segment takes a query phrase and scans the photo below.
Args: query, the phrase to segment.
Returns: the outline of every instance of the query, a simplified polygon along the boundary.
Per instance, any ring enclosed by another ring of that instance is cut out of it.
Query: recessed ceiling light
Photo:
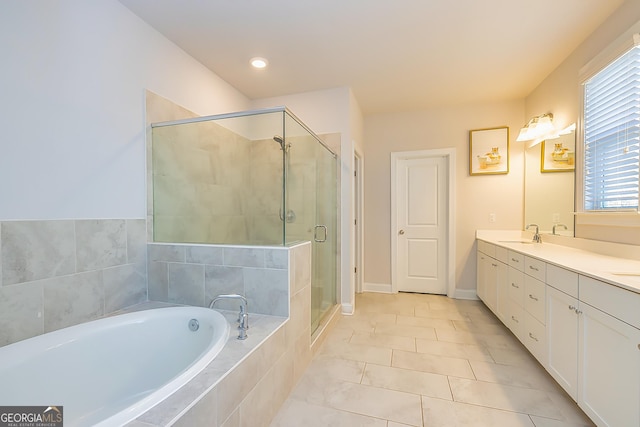
[[[260,69],[266,68],[268,64],[268,62],[265,58],[259,57],[255,57],[250,60],[251,65],[255,68]]]

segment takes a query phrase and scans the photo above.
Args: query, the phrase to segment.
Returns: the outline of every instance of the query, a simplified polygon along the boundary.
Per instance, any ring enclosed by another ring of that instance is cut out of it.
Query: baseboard
[[[354,309],[353,304],[342,303],[341,306],[342,306],[342,310],[341,311],[343,315],[353,315],[354,313]]]
[[[392,285],[390,284],[372,283],[368,282],[364,282],[363,285],[363,292],[367,292],[388,293],[393,293],[392,290]]]
[[[453,298],[458,299],[472,300],[476,300],[480,299],[478,297],[475,289],[456,289]]]

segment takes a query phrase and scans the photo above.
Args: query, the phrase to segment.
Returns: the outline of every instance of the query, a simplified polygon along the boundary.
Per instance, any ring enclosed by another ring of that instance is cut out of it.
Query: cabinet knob
[[[537,342],[538,342],[538,340],[530,331],[529,336],[529,337]]]
[[[583,312],[580,310],[576,309],[575,311],[577,315],[581,315]]]
[[[575,311],[576,309],[576,307],[572,305],[570,305],[568,306],[569,310]]]
[[[399,230],[398,234],[400,235],[404,235],[405,233],[405,231],[401,229],[402,230]]]
[[[511,317],[513,321],[516,321],[514,322],[519,323],[518,319],[516,318],[514,318],[516,317],[512,315]]]
[[[539,271],[539,269],[531,265],[529,267],[530,269],[535,271]]]
[[[538,298],[535,297],[531,294],[529,294],[529,298],[535,301],[539,301]]]
[[[519,289],[519,286],[518,286],[514,283],[512,281],[511,286],[518,289]]]

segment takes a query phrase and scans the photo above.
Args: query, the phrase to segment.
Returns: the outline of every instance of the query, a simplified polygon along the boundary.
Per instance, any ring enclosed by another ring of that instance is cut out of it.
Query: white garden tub
[[[192,378],[214,359],[226,343],[229,333],[229,324],[221,314],[211,309],[195,307],[168,307],[135,312],[101,319],[48,333],[0,348],[0,405],[28,405],[63,406],[64,426],[120,426],[134,419],[170,395]]]

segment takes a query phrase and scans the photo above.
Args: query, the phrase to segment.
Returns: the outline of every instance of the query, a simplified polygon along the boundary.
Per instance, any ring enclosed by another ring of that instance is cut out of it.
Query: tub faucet
[[[526,226],[526,230],[527,230],[531,227],[535,227],[535,232],[533,236],[533,242],[538,243],[542,243],[541,241],[541,237],[539,233],[539,227],[537,224],[533,224],[533,223]]]
[[[237,339],[242,340],[247,339],[247,331],[249,327],[248,308],[247,299],[241,295],[237,294],[223,294],[217,296],[213,299],[209,305],[209,309],[213,309],[214,305],[217,301],[228,299],[237,299],[241,300],[240,310],[237,321],[239,325],[237,329],[238,329],[238,335]]]
[[[568,228],[565,224],[559,223],[558,224],[554,224],[552,228],[552,234],[555,235],[556,235],[556,227],[562,227],[566,230],[568,230]]]

